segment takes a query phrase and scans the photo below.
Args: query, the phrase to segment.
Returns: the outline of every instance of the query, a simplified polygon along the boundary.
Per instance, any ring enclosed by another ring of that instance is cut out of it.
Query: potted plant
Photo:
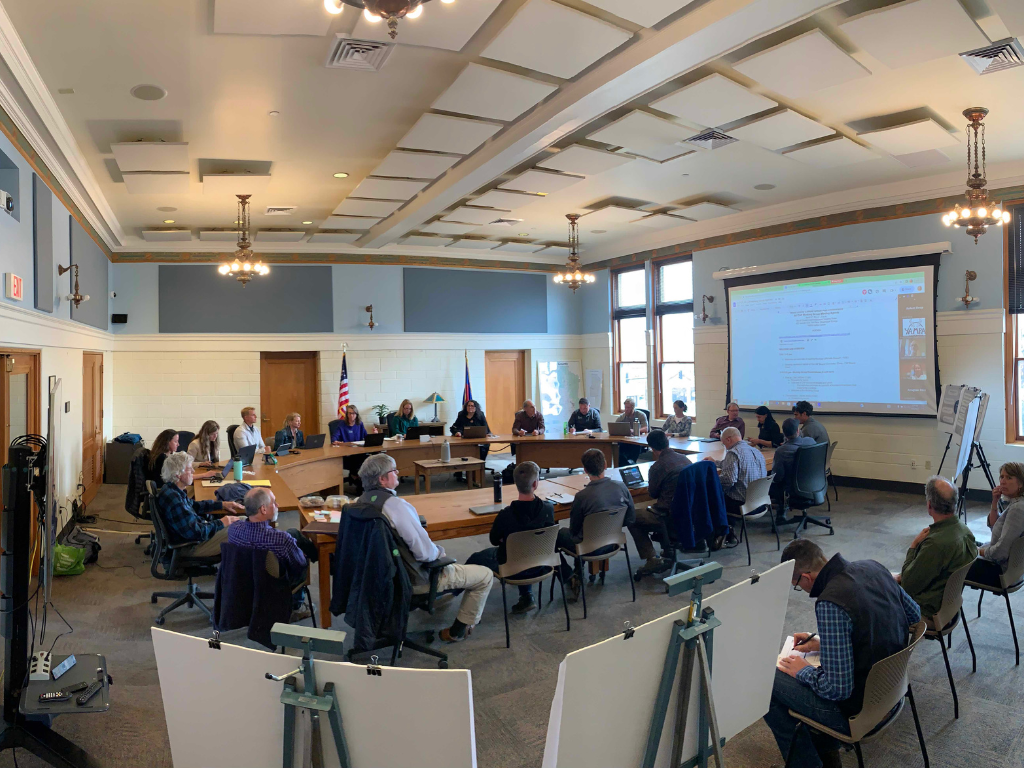
[[[387,416],[389,412],[389,407],[384,404],[379,404],[371,407],[371,409],[377,416],[380,425],[386,425],[387,421]]]

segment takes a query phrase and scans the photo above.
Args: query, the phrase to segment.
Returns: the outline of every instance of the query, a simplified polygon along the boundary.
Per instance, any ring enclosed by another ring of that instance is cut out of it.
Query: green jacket
[[[935,615],[940,609],[947,580],[952,573],[977,558],[978,552],[973,533],[954,515],[930,525],[930,532],[918,547],[909,550],[901,572],[901,586],[919,604],[923,618]]]
[[[410,427],[419,426],[417,417],[414,414],[410,420],[400,415],[395,415],[391,420],[389,428],[391,435],[400,434],[405,435]]]

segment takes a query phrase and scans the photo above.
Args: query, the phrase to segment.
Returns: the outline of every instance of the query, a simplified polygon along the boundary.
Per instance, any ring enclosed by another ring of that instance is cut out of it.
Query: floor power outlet
[[[33,655],[30,664],[29,679],[33,681],[46,681],[50,679],[51,669],[51,654],[47,652],[38,652]]]

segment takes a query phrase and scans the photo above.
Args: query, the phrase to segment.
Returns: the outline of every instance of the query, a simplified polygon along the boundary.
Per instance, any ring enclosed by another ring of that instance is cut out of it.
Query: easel
[[[725,768],[722,750],[725,741],[720,738],[711,685],[711,673],[713,646],[713,630],[721,624],[711,609],[702,610],[702,587],[719,579],[724,569],[716,562],[711,562],[664,579],[670,597],[692,590],[687,619],[675,621],[666,656],[641,768],[653,768],[658,753],[680,657],[683,661],[672,747],[671,768],[707,768],[710,755],[714,754],[718,768]],[[691,694],[694,674],[698,674],[698,747],[696,757],[682,764],[681,759],[686,726],[692,705]]]
[[[966,498],[968,491],[969,476],[976,457],[992,489],[996,488],[996,483],[982,445],[977,441],[972,441],[970,452],[967,463],[962,473],[957,510],[958,517],[962,515],[965,523],[967,522],[966,505]]]
[[[278,646],[301,649],[303,653],[301,667],[280,676],[267,672],[265,678],[285,683],[280,699],[284,710],[283,768],[292,768],[295,748],[296,717],[300,709],[310,710],[311,733],[306,753],[313,768],[321,768],[324,762],[320,727],[321,713],[326,713],[330,724],[341,768],[352,768],[341,720],[341,711],[333,682],[325,684],[323,694],[318,696],[312,655],[314,651],[343,655],[344,632],[275,623],[271,630],[271,639]],[[303,693],[297,692],[295,675],[301,672],[303,676]],[[375,674],[371,665],[367,674]]]

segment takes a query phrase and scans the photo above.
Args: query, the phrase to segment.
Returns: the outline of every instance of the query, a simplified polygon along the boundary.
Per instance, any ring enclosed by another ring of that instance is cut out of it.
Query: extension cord
[[[38,652],[33,655],[30,664],[29,680],[33,681],[49,681],[51,673],[51,654],[47,652]]]

